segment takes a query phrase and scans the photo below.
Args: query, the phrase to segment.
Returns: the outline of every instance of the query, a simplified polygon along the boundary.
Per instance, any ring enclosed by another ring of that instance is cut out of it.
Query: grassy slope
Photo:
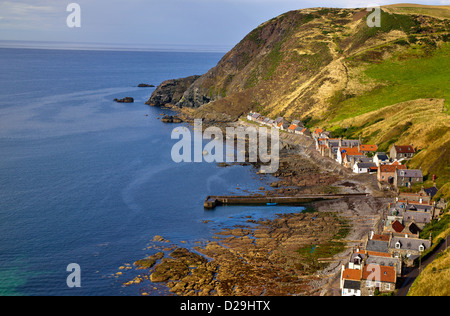
[[[372,64],[364,71],[364,80],[368,80],[378,83],[374,89],[366,93],[340,102],[327,122],[323,122],[328,129],[335,131],[338,136],[355,137],[362,136],[366,142],[379,144],[381,151],[388,151],[394,143],[412,144],[420,150],[419,154],[408,164],[410,168],[422,168],[429,179],[427,185],[431,185],[431,175],[436,174],[438,178],[438,187],[443,187],[441,193],[450,198],[450,118],[448,109],[450,98],[450,69],[446,67],[450,53],[450,43],[445,43],[440,47],[430,54],[426,54],[420,46],[414,46],[380,63]]]
[[[331,121],[335,122],[382,108],[387,106],[406,101],[424,98],[442,98],[446,100],[445,104],[448,109],[450,102],[450,69],[442,66],[449,63],[450,49],[450,44],[446,43],[441,48],[436,50],[431,57],[427,57],[419,46],[413,47],[409,50],[379,64],[374,64],[367,68],[364,73],[367,77],[378,82],[380,86],[369,92],[363,95],[343,101],[339,105],[340,109],[338,113]]]
[[[448,250],[442,255],[436,259],[423,271],[421,273],[409,291],[408,296],[450,296],[450,250]]]

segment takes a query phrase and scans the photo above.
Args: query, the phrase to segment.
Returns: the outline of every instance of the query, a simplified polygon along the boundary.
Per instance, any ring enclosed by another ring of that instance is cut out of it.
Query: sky
[[[287,11],[313,7],[340,7],[345,8],[366,7],[376,4],[380,5],[398,3],[403,1],[377,0],[373,1],[349,0],[198,0],[52,0],[0,0],[0,41],[62,42],[64,46],[78,47],[89,45],[137,48],[184,49],[189,48],[201,50],[227,51],[235,45],[248,33],[262,23]],[[80,9],[80,27],[68,27],[67,19],[73,12],[67,12],[67,6],[73,2],[78,4]],[[422,0],[418,2],[412,0],[407,2],[435,5],[450,5],[450,0]]]

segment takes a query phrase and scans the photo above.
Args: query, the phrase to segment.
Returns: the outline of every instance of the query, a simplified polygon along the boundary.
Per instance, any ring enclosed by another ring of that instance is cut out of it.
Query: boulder
[[[114,99],[115,102],[122,103],[134,103],[134,99],[131,97],[126,97],[122,99]]]

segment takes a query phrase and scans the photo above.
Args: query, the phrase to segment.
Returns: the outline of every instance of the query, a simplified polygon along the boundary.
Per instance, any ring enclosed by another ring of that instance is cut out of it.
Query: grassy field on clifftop
[[[392,58],[370,66],[363,72],[367,79],[377,82],[376,88],[369,92],[357,97],[351,98],[339,103],[339,109],[331,120],[331,122],[336,122],[372,111],[401,102],[418,99],[433,98],[438,98],[445,99],[445,106],[448,110],[450,102],[450,69],[447,65],[449,64],[450,48],[450,43],[445,43],[428,57],[423,47],[418,45],[411,47],[408,51],[400,53]]]

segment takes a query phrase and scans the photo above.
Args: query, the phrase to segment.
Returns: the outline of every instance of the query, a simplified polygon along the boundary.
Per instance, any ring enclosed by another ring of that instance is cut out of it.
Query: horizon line
[[[210,53],[226,53],[233,48],[231,45],[215,46],[202,45],[170,44],[155,44],[151,45],[147,44],[126,44],[108,43],[68,42],[46,41],[6,40],[0,40],[0,48],[31,49],[63,50],[95,51],[124,51],[147,52],[163,52]]]

